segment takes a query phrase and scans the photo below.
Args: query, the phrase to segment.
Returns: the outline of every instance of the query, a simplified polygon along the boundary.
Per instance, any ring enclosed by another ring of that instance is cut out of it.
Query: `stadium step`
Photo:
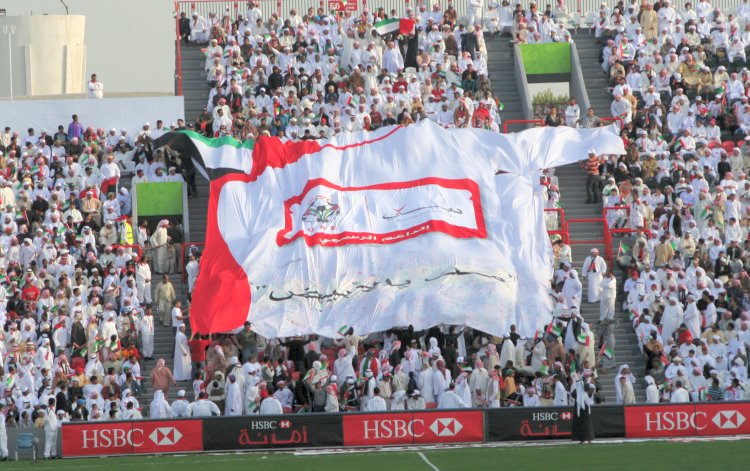
[[[595,44],[592,36],[585,32],[580,32],[573,35],[578,53],[584,80],[586,84],[590,105],[594,108],[596,117],[607,117],[611,116],[610,107],[612,98],[608,90],[609,85],[609,81],[602,68],[599,59],[601,53],[602,47]]]
[[[556,168],[555,175],[558,180],[562,205],[567,220],[585,218],[602,218],[602,204],[586,204],[585,183],[585,174],[576,164]],[[615,361],[617,365],[628,364],[637,380],[633,386],[639,403],[645,399],[645,390],[642,379],[645,375],[645,367],[631,323],[621,309],[621,303],[619,299],[616,304],[616,323],[614,328],[615,344]],[[603,236],[602,223],[579,223],[570,225],[570,236],[572,241],[581,240],[601,240]],[[599,391],[606,404],[614,404],[616,400],[615,387],[615,377],[617,373],[617,368],[608,370],[599,370]],[[599,303],[586,303],[588,284],[586,278],[581,278],[583,286],[583,301],[580,313],[595,333],[598,325],[599,311]],[[580,271],[586,256],[588,256],[591,248],[597,247],[602,255],[606,257],[605,247],[603,243],[571,245],[573,262],[574,267]],[[615,268],[615,273],[618,280],[618,293],[622,288],[622,273]],[[596,338],[597,346],[600,339]],[[592,103],[596,110],[597,105]]]
[[[524,119],[516,79],[515,81],[513,51],[512,44],[504,38],[497,38],[490,40],[488,37],[485,41],[488,55],[488,70],[489,76],[492,86],[493,95],[499,99],[504,105],[504,109],[501,113],[503,121],[511,120]]]
[[[192,121],[199,115],[203,108],[207,105],[210,88],[206,80],[205,63],[205,57],[200,47],[192,45],[182,45],[181,52],[181,59],[183,92],[185,107],[185,115],[188,122]]]

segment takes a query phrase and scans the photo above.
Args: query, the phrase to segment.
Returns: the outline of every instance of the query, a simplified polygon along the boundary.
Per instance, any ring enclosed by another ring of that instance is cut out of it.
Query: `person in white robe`
[[[600,321],[613,320],[615,316],[616,291],[617,279],[611,271],[608,271],[600,282],[600,310],[599,319]]]
[[[401,410],[405,410],[407,398],[405,390],[398,390],[393,393],[391,400],[391,406],[390,410],[393,411]]]
[[[670,295],[668,299],[668,304],[664,309],[661,320],[662,326],[662,338],[666,341],[673,338],[673,334],[683,322],[684,315],[682,306],[678,302],[676,295]]]
[[[190,22],[190,33],[188,39],[191,42],[202,44],[208,42],[210,33],[210,25],[205,18],[194,11],[191,16],[192,18]]]
[[[141,355],[146,359],[150,359],[153,357],[154,347],[154,325],[153,310],[149,306],[145,311],[139,322],[139,330],[141,341]]]
[[[178,399],[174,401],[171,405],[171,418],[190,417],[190,404],[185,398],[186,391],[182,389],[177,392]]]
[[[623,404],[623,397],[621,385],[622,385],[620,378],[625,378],[631,385],[636,382],[636,379],[630,370],[629,365],[623,364],[619,369],[614,381],[615,385],[616,393],[616,404]]]
[[[418,388],[421,392],[421,396],[424,400],[426,404],[435,404],[436,401],[433,384],[433,376],[434,370],[429,364],[428,358],[423,360],[421,371],[419,372],[417,380]]]
[[[191,359],[187,336],[185,334],[185,325],[179,326],[179,328],[175,338],[174,357],[174,365],[173,374],[175,381],[187,381],[191,380]]]
[[[691,293],[687,296],[688,303],[684,313],[684,324],[690,331],[694,339],[700,338],[701,332],[701,314],[697,307],[696,300],[696,296]]]
[[[565,303],[567,307],[575,307],[580,309],[582,290],[582,284],[578,278],[578,274],[576,270],[571,269],[565,281],[562,289],[562,293],[565,298]]]
[[[671,393],[670,403],[690,403],[690,397],[689,393],[685,388],[681,381],[677,381],[674,388]]]
[[[474,368],[469,377],[469,385],[472,395],[472,402],[475,407],[483,407],[485,399],[484,395],[487,390],[490,378],[488,370],[484,366],[482,361],[478,359],[475,362]]]
[[[343,348],[339,349],[338,353],[338,357],[334,362],[333,374],[337,377],[338,388],[342,388],[347,378],[351,377],[354,378],[356,377],[352,362],[355,352],[353,347],[349,347],[349,349]]]
[[[151,270],[147,259],[144,255],[136,266],[136,291],[140,305],[151,304],[152,300],[151,285]]]
[[[279,400],[272,396],[264,398],[261,403],[259,413],[261,415],[279,415],[283,414],[283,409]]]
[[[459,374],[455,381],[455,391],[458,396],[469,406],[467,407],[472,407],[472,395],[471,390],[469,386],[468,377],[469,372],[465,370],[460,374]]]
[[[486,393],[485,391],[485,407],[494,408],[499,408],[501,404],[500,403],[502,392],[500,384],[500,379],[498,371],[493,369],[489,374],[489,380]]]
[[[607,270],[607,265],[603,258],[600,256],[597,248],[591,248],[591,255],[585,259],[582,270],[582,276],[586,277],[588,281],[588,303],[594,303],[599,301],[602,287],[601,286],[601,282]]]
[[[154,271],[160,274],[167,273],[169,264],[168,255],[168,249],[169,237],[167,234],[167,228],[170,223],[166,220],[161,220],[158,224],[157,228],[152,235],[149,241],[153,252],[153,257]]]
[[[652,376],[648,375],[644,378],[647,385],[646,392],[646,404],[655,404],[659,403],[659,392],[655,380]]]
[[[257,385],[257,380],[255,372],[250,372],[246,382],[246,389],[244,399],[244,415],[254,415],[259,413],[260,401],[260,391]]]
[[[461,397],[461,396],[455,392],[456,387],[452,382],[449,386],[448,390],[443,393],[440,397],[438,401],[437,409],[448,409],[469,408],[470,404],[466,403]]]
[[[369,398],[365,407],[364,411],[375,412],[387,411],[387,404],[384,398],[380,394],[380,390],[376,386],[373,390],[373,396]]]
[[[383,53],[383,69],[387,70],[389,74],[390,73],[396,73],[404,67],[404,60],[402,55],[400,51],[396,45],[394,41],[388,41],[387,45],[387,49]]]
[[[522,398],[523,406],[526,407],[540,407],[541,403],[539,397],[536,393],[536,389],[530,386],[526,388],[526,389]]]
[[[424,399],[421,395],[420,390],[415,389],[410,396],[406,399],[406,410],[422,410],[426,409],[426,403]]]
[[[515,346],[510,338],[510,334],[506,333],[502,336],[504,337],[500,352],[500,364],[504,369],[508,362],[509,361],[513,361],[515,357]]]
[[[187,274],[188,286],[188,293],[192,294],[199,273],[200,265],[198,260],[197,262],[195,255],[191,254],[189,257],[189,261],[185,268]]]
[[[230,373],[227,378],[229,381],[226,388],[225,408],[224,415],[229,416],[235,416],[242,415],[243,409],[243,395],[239,384],[235,375]]]
[[[553,400],[553,405],[559,407],[563,406],[567,406],[569,402],[568,392],[563,383],[560,379],[558,375],[553,376],[554,395]]]
[[[172,417],[172,412],[169,403],[165,400],[163,390],[156,390],[150,405],[149,412],[149,418],[155,419],[158,418],[168,418]]]
[[[446,392],[451,384],[451,374],[450,370],[446,368],[445,362],[439,359],[436,363],[436,368],[433,373],[433,393],[435,394],[436,402],[440,404],[442,395]]]

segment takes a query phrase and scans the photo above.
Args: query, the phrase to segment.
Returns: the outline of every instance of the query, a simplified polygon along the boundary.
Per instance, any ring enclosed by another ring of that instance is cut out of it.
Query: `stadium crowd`
[[[492,93],[487,66],[487,53],[482,23],[458,24],[456,13],[451,6],[443,12],[437,4],[430,12],[422,4],[417,11],[407,10],[404,35],[377,24],[389,17],[382,8],[372,12],[367,9],[360,15],[350,12],[338,16],[310,8],[305,15],[292,10],[287,17],[265,12],[250,1],[247,12],[234,21],[211,13],[207,19],[195,12],[181,14],[180,30],[187,42],[204,45],[206,81],[211,87],[208,103],[196,120],[196,126],[209,136],[230,135],[242,140],[263,134],[294,139],[317,139],[344,131],[371,130],[394,124],[406,124],[427,118],[447,127],[478,127],[499,131],[501,103]],[[390,17],[400,18],[394,11]]]
[[[166,288],[168,273],[177,271],[176,246],[181,239],[180,221],[161,220],[153,230],[145,219],[135,228],[131,220],[132,204],[129,185],[146,182],[179,181],[189,173],[178,157],[165,148],[153,152],[147,143],[165,131],[160,120],[154,129],[147,123],[133,136],[125,129],[107,131],[84,125],[75,114],[67,127],[60,125],[54,134],[30,128],[25,131],[6,128],[0,136],[0,205],[2,209],[0,255],[0,415],[3,427],[40,427],[53,434],[62,420],[87,418],[98,419],[138,415],[137,398],[142,385],[139,358],[150,356],[153,346],[152,302],[171,315],[171,299]],[[157,287],[152,301],[152,270],[166,277]],[[54,449],[47,448],[44,457],[54,456]],[[8,456],[0,447],[0,459]]]
[[[554,243],[556,273],[551,293],[557,304],[555,321],[529,339],[512,330],[498,338],[460,326],[438,326],[421,333],[408,328],[364,336],[344,328],[336,338],[265,339],[253,333],[251,323],[234,335],[188,335],[182,304],[168,278],[179,268],[174,243],[180,236],[179,223],[131,226],[130,194],[119,178],[132,174],[131,183],[187,180],[194,193],[194,170],[170,149],[152,149],[149,141],[168,131],[160,121],[137,132],[84,128],[75,115],[66,130],[62,125],[55,134],[7,129],[0,137],[0,203],[3,210],[0,241],[1,370],[0,413],[8,427],[43,427],[51,433],[61,421],[131,419],[142,417],[140,401],[145,377],[154,393],[148,416],[165,417],[438,408],[568,405],[570,388],[578,378],[596,385],[599,368],[611,368],[617,282],[601,256],[593,250],[580,272],[587,280],[587,302],[600,303],[600,322],[596,334],[580,315],[584,287],[572,263],[570,247],[561,240]],[[747,387],[748,318],[745,294],[750,286],[745,264],[750,257],[747,206],[750,202],[750,181],[745,180],[748,75],[743,55],[729,54],[750,14],[742,5],[735,17],[701,7],[705,15],[676,14],[668,3],[641,8],[632,1],[611,12],[605,8],[596,27],[604,71],[612,78],[612,114],[623,119],[627,155],[618,158],[592,155],[583,164],[590,201],[618,207],[607,215],[611,226],[633,229],[633,242],[623,242],[618,260],[629,273],[622,290],[649,368],[647,402],[742,398]],[[206,45],[206,81],[213,88],[205,111],[192,123],[177,122],[169,129],[193,129],[211,136],[231,135],[242,140],[265,134],[290,139],[313,139],[339,133],[431,118],[445,126],[498,129],[500,105],[490,91],[483,24],[461,25],[453,8],[407,11],[417,31],[411,36],[373,34],[374,24],[387,17],[383,11],[336,17],[312,10],[301,17],[293,10],[286,19],[266,14],[251,3],[242,20],[182,14],[180,30],[185,40]],[[514,15],[505,1],[488,20],[488,37],[508,31],[518,40],[530,22],[549,39],[568,16],[562,3],[540,15],[533,6]],[[158,323],[176,330],[173,368],[160,359],[152,372],[141,372],[140,359],[153,356],[153,339]],[[598,126],[594,113],[582,117],[574,101],[558,116],[547,116],[547,125]],[[618,402],[635,403],[632,373],[622,364],[616,379]],[[547,172],[541,183],[550,208],[557,207],[560,197],[554,172]],[[198,276],[200,252],[191,252],[186,267],[190,291]],[[708,21],[711,26],[695,43],[691,26]],[[170,390],[179,382],[178,400],[168,402]],[[162,274],[162,281],[152,288],[151,275]],[[655,36],[652,22],[669,34]]]
[[[750,343],[748,303],[750,248],[749,231],[750,181],[745,177],[750,163],[750,145],[746,139],[750,124],[750,73],[747,68],[746,50],[750,45],[750,7],[745,1],[733,12],[723,12],[703,0],[694,7],[688,1],[679,12],[669,1],[639,5],[634,0],[626,5],[620,2],[611,10],[603,3],[594,25],[596,42],[601,46],[600,64],[610,80],[612,98],[611,115],[623,121],[622,137],[628,153],[622,156],[591,157],[586,163],[588,203],[602,201],[606,208],[609,227],[624,229],[632,235],[621,242],[618,262],[626,272],[623,307],[630,315],[646,365],[646,402],[716,400],[736,400],[748,397],[748,350]],[[636,380],[626,370],[617,375],[618,401],[633,403],[636,398],[620,394],[620,387]]]

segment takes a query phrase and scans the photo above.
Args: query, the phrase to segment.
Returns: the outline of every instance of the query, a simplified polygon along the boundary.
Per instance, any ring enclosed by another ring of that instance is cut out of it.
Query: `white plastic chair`
[[[581,16],[579,12],[574,12],[570,17],[567,23],[567,28],[570,29],[574,29],[574,30],[577,35],[581,22]]]
[[[589,29],[590,34],[593,30],[593,27],[596,21],[597,15],[594,11],[590,11],[586,13],[585,19],[584,21]]]

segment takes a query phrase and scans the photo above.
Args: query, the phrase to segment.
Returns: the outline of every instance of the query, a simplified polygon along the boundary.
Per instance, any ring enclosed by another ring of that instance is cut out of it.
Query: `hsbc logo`
[[[179,442],[183,435],[179,430],[173,427],[161,427],[156,429],[149,435],[149,439],[155,444],[161,446],[166,446],[173,445]]]
[[[283,420],[279,421],[275,420],[255,420],[250,422],[249,429],[254,430],[270,430],[278,428],[288,428],[291,426],[291,422],[288,420]]]
[[[733,410],[731,411],[720,411],[713,417],[712,421],[715,425],[721,429],[735,429],[740,427],[746,420],[744,416],[738,411]]]
[[[429,428],[437,436],[442,436],[451,437],[457,435],[463,427],[461,423],[457,420],[453,418],[439,418],[432,423]]]
[[[203,424],[201,420],[181,420],[179,421],[148,421],[120,422],[112,424],[96,423],[78,423],[64,424],[62,428],[62,439],[63,455],[68,456],[83,456],[139,453],[166,453],[180,451],[201,451],[203,447]]]
[[[646,413],[646,431],[667,432],[671,432],[691,430],[703,430],[708,426],[707,421],[706,412],[698,411],[692,413],[681,411],[671,412],[673,411],[666,412]]]
[[[563,412],[538,412],[532,413],[532,420],[536,422],[537,421],[548,421],[567,420],[572,420],[572,413],[568,411]]]
[[[451,417],[445,418],[436,418],[427,428],[424,419],[415,418],[411,420],[397,419],[373,420],[366,420],[363,422],[365,439],[379,439],[402,438],[412,437],[417,438],[423,437],[429,431],[434,435],[440,437],[452,437],[457,435],[463,429],[463,425],[456,419]]]

